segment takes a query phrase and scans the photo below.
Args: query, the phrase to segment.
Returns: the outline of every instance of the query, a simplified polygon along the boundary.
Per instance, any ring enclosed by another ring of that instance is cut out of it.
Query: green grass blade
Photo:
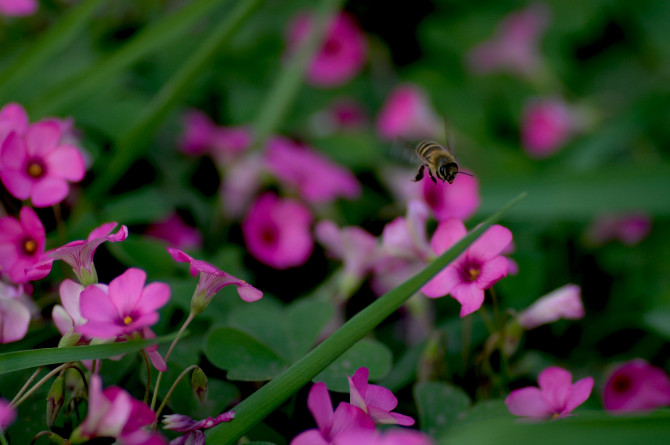
[[[194,23],[206,16],[213,8],[221,3],[219,0],[199,0],[188,3],[180,9],[145,28],[141,31],[126,44],[112,54],[69,78],[65,79],[40,98],[35,105],[30,108],[35,110],[38,116],[45,116],[65,111],[70,106],[96,91],[102,85],[108,84],[125,69],[148,54],[166,46],[191,29]]]
[[[260,108],[258,116],[254,124],[255,134],[255,147],[259,147],[262,143],[277,127],[292,103],[302,83],[306,67],[321,44],[325,35],[326,27],[332,17],[341,7],[342,0],[325,0],[320,2],[314,13],[314,25],[311,29],[309,34],[290,60],[283,67],[268,95]]]
[[[181,100],[197,77],[211,60],[251,13],[262,4],[262,0],[246,0],[240,2],[230,13],[224,22],[214,28],[211,34],[161,89],[135,124],[126,134],[121,137],[117,146],[113,152],[112,158],[100,169],[99,176],[89,189],[87,195],[89,202],[95,202],[111,188],[133,162],[144,154],[150,146],[150,142],[157,127],[177,103]]]
[[[78,36],[79,32],[89,21],[96,8],[103,0],[87,0],[68,10],[57,23],[44,33],[23,53],[19,56],[9,68],[0,73],[0,103],[7,102],[7,97],[18,82],[23,81],[32,72],[44,66],[46,61],[52,58]]]
[[[295,363],[291,367],[250,396],[235,407],[236,416],[233,421],[219,425],[208,432],[208,439],[214,443],[228,444],[234,442],[253,426],[278,407],[287,399],[397,309],[436,274],[452,261],[480,236],[488,228],[499,220],[505,212],[526,196],[524,192],[506,204],[503,208],[479,225],[446,252],[432,262],[422,271],[398,287],[382,296],[347,322],[339,329],[309,353]]]
[[[0,375],[6,373],[35,367],[89,359],[101,359],[113,357],[118,355],[137,351],[153,344],[170,342],[176,337],[176,333],[169,335],[163,336],[152,339],[136,340],[125,342],[95,345],[55,348],[45,348],[33,350],[16,351],[0,354]]]

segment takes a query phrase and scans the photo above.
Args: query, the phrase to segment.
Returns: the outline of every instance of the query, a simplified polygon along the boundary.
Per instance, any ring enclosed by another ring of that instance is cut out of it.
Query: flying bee
[[[472,175],[459,170],[458,164],[453,152],[449,147],[445,147],[433,141],[428,140],[424,140],[417,145],[415,151],[422,163],[413,182],[416,182],[422,179],[424,175],[424,170],[427,166],[429,175],[432,181],[437,184],[436,177],[443,182],[446,181],[450,184],[452,184],[457,174],[464,174],[472,177]]]

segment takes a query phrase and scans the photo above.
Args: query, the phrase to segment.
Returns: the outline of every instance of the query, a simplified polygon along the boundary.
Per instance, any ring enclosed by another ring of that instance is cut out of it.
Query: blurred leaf
[[[287,315],[285,318],[288,329],[288,344],[290,348],[291,357],[291,361],[297,360],[305,354],[317,341],[319,336],[328,322],[332,319],[335,310],[332,304],[328,302],[304,299],[298,301],[287,308]]]
[[[670,215],[670,200],[666,199],[670,194],[670,169],[664,166],[650,168],[609,168],[580,174],[567,170],[559,173],[526,175],[522,177],[508,176],[481,178],[482,203],[477,213],[486,214],[498,206],[500,201],[523,190],[528,190],[528,197],[506,215],[507,218],[544,220],[559,219],[589,219],[600,213],[607,212],[621,213],[639,211],[666,217]]]
[[[256,381],[269,380],[278,374],[286,365],[285,361],[280,357],[269,347],[246,333],[234,328],[222,327],[213,330],[207,337],[205,348],[205,353],[209,361],[217,367],[228,371],[227,377],[231,380]]]
[[[665,338],[666,340],[670,340],[670,308],[657,308],[647,313],[643,316],[643,320],[646,325],[658,334]]]
[[[425,431],[432,436],[436,437],[441,435],[456,424],[458,416],[467,409],[471,402],[467,394],[459,388],[446,383],[436,382],[427,382],[423,383],[418,383],[414,388],[414,397],[419,410],[421,430]]]
[[[485,420],[499,418],[509,417],[510,419],[515,418],[509,412],[506,406],[503,399],[495,399],[491,400],[484,400],[464,411],[458,416],[458,427],[463,429],[466,425],[475,424]]]
[[[165,242],[152,238],[130,234],[128,238],[123,242],[119,243],[109,243],[107,247],[121,262],[130,267],[138,267],[144,270],[151,276],[165,276],[175,271],[177,267],[176,263],[167,252]]]
[[[147,187],[127,193],[109,200],[104,207],[103,216],[106,220],[117,221],[123,224],[144,224],[159,221],[172,212],[172,208],[167,197],[165,197],[159,189],[155,188]]]
[[[315,382],[324,382],[330,390],[341,392],[349,392],[349,385],[347,376],[352,376],[359,367],[367,367],[369,371],[369,382],[378,380],[382,378],[390,371],[392,360],[392,353],[385,345],[375,340],[365,338],[359,341],[343,354],[324,370],[312,379]]]
[[[604,412],[584,414],[549,422],[536,423],[522,422],[506,418],[492,419],[452,429],[436,442],[442,445],[456,444],[481,445],[517,445],[521,443],[540,443],[548,445],[591,445],[595,444],[626,445],[637,443],[648,445],[665,444],[670,436],[670,411],[664,410],[653,414],[627,417],[621,416],[612,416]]]
[[[137,351],[153,344],[168,342],[174,339],[176,333],[170,335],[162,336],[153,339],[137,340],[125,342],[95,345],[55,348],[44,348],[35,350],[11,352],[0,354],[0,374],[39,366],[91,359],[109,358],[118,355]]]

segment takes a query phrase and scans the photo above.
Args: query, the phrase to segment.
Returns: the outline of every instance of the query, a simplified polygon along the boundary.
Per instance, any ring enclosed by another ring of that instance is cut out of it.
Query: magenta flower
[[[88,414],[84,421],[72,434],[70,440],[78,444],[78,440],[102,437],[109,437],[117,439],[117,443],[125,445],[156,445],[167,444],[162,436],[149,430],[155,419],[155,414],[147,405],[134,399],[124,390],[116,386],[108,387],[103,392],[102,381],[99,375],[93,374],[89,384],[89,393]]]
[[[279,198],[273,193],[267,192],[260,196],[252,206],[242,224],[242,230],[245,241],[250,253],[261,262],[277,269],[284,269],[303,265],[312,253],[314,243],[310,229],[312,216],[308,209],[298,202],[290,199]]]
[[[508,260],[500,253],[512,242],[512,235],[508,228],[498,225],[494,225],[489,228],[457,258],[428,282],[421,290],[427,297],[436,298],[449,294],[461,304],[460,316],[463,317],[479,309],[484,301],[484,290],[488,289],[499,280],[506,276],[508,268]],[[465,236],[467,232],[464,225],[460,220],[452,218],[440,222],[431,240],[432,249],[436,255],[441,255],[459,240]]]
[[[663,406],[670,406],[670,377],[660,368],[656,367],[641,359],[634,359],[619,366],[611,373],[605,384],[603,394],[603,407],[610,412],[624,413],[640,411],[648,411]]]
[[[473,176],[462,175],[458,175],[452,184],[440,182],[436,184],[427,179],[417,184],[411,184],[419,187],[421,191],[420,196],[432,211],[436,219],[439,221],[450,218],[456,218],[461,220],[465,220],[472,216],[480,204],[479,185],[477,178]]]
[[[175,261],[182,262],[186,262],[190,264],[190,272],[192,276],[200,275],[199,283],[194,293],[192,304],[192,308],[198,313],[205,309],[215,294],[222,288],[229,285],[235,285],[238,293],[241,299],[247,302],[251,302],[259,300],[263,296],[262,292],[246,282],[220,270],[211,264],[201,260],[196,260],[184,252],[178,249],[167,247],[168,251]]]
[[[541,35],[548,25],[550,12],[544,4],[533,4],[523,10],[510,14],[501,21],[495,35],[489,40],[475,47],[468,53],[467,60],[469,68],[474,72],[482,74],[497,71],[505,71],[520,75],[529,77],[536,74],[541,67],[541,58],[539,50],[539,42]]]
[[[622,215],[608,214],[602,215],[596,218],[587,230],[586,236],[589,241],[595,244],[602,244],[613,239],[617,239],[627,246],[631,246],[637,244],[648,235],[651,230],[651,220],[648,215],[641,213],[633,213]]]
[[[52,266],[54,260],[62,260],[72,267],[74,272],[81,283],[86,285],[96,283],[97,281],[97,274],[94,266],[93,259],[94,254],[99,245],[105,242],[117,242],[125,240],[128,235],[128,228],[123,224],[116,233],[111,233],[113,229],[117,226],[117,222],[109,222],[102,225],[91,231],[87,240],[79,240],[68,243],[61,247],[49,251],[42,255],[41,260],[32,266],[26,273],[27,277],[32,280],[38,280],[44,278],[50,273]]]
[[[365,63],[367,54],[367,46],[365,37],[352,16],[341,11],[328,27],[324,41],[311,62],[306,73],[307,82],[318,87],[332,87],[341,85],[347,82],[360,72]],[[293,19],[289,25],[287,36],[287,53],[292,54],[302,44],[312,28],[313,19],[311,14],[301,13]]]
[[[37,0],[0,0],[0,15],[11,16],[26,16],[34,14],[38,8],[38,4]]]
[[[356,226],[351,226],[342,228],[338,228],[334,222],[327,220],[318,222],[315,228],[315,234],[316,238],[327,250],[331,255],[343,261],[345,275],[357,279],[361,278],[371,271],[377,260],[379,255],[377,240],[373,235],[361,228]]]
[[[224,214],[231,219],[238,219],[242,217],[262,186],[262,177],[265,173],[263,162],[258,154],[252,153],[237,160],[233,163],[226,166],[225,170],[225,175],[221,183],[220,196]]]
[[[39,261],[44,251],[46,238],[44,226],[34,211],[29,207],[22,207],[18,220],[10,216],[0,218],[0,272],[8,275],[10,279],[16,283],[26,283],[30,278],[26,276],[26,271]]]
[[[69,145],[59,145],[61,134],[60,126],[55,123],[45,121],[30,126],[23,135],[15,132],[8,135],[0,148],[0,178],[12,195],[21,200],[31,198],[33,205],[37,207],[45,207],[59,203],[66,197],[69,191],[69,182],[78,182],[82,180],[85,174],[85,166],[83,157],[76,147]]]
[[[310,119],[311,126],[316,134],[320,136],[330,135],[335,133],[359,130],[365,127],[368,122],[367,114],[361,104],[354,100],[349,98],[338,98],[326,108],[314,114]]]
[[[4,141],[10,133],[14,132],[20,135],[24,134],[29,125],[29,121],[28,116],[24,108],[19,103],[9,103],[0,110],[0,148]]]
[[[14,421],[16,417],[16,409],[8,402],[4,399],[0,398],[0,430],[6,430],[8,426],[10,426]]]
[[[419,431],[408,429],[390,429],[383,432],[363,430],[345,433],[339,436],[333,441],[333,445],[432,445],[433,441],[428,435]]]
[[[354,431],[363,430],[374,431],[374,424],[368,415],[359,408],[342,401],[334,411],[326,384],[319,382],[313,385],[309,391],[307,405],[316,422],[317,428],[304,431],[297,436],[291,441],[290,445],[327,445],[332,443],[341,435]]]
[[[511,414],[534,419],[543,419],[564,417],[569,416],[574,409],[588,399],[593,387],[594,381],[592,377],[586,377],[572,384],[572,375],[567,371],[558,367],[549,367],[542,371],[538,378],[539,387],[526,387],[512,391],[505,400],[506,405]]]
[[[210,417],[197,421],[185,415],[175,414],[163,416],[164,429],[188,433],[171,441],[169,445],[205,445],[205,434],[200,430],[211,428],[222,422],[227,422],[232,421],[235,415],[234,411],[228,411],[219,415],[214,418]]]
[[[371,419],[376,424],[397,424],[405,426],[410,426],[414,424],[414,418],[390,411],[397,406],[398,401],[391,391],[381,386],[368,383],[369,372],[366,367],[361,367],[350,377],[348,376],[350,392],[350,403],[364,411]]]
[[[22,298],[24,294],[22,285],[14,286],[0,281],[0,344],[8,343],[20,340],[26,336],[31,318],[31,313],[30,309],[25,303]]]
[[[202,245],[202,236],[197,229],[186,224],[184,222],[176,212],[162,221],[149,225],[145,234],[148,236],[166,241],[171,245],[181,249],[191,249],[189,248],[199,249]]]
[[[77,331],[86,336],[105,339],[110,339],[140,331],[156,323],[159,318],[158,309],[168,302],[170,295],[170,289],[167,284],[158,282],[151,283],[145,287],[146,273],[140,269],[131,268],[110,282],[109,286],[101,284],[88,286],[81,294],[81,314],[88,322],[78,327]]]
[[[275,136],[269,142],[265,156],[265,162],[269,170],[282,184],[294,189],[309,203],[318,203],[329,202],[339,197],[345,197],[351,199],[358,197],[361,192],[361,186],[353,174],[343,167],[339,166],[310,148],[299,145],[286,138]]]
[[[213,136],[216,131],[216,126],[206,114],[198,110],[192,109],[185,113],[182,124],[184,131],[180,138],[179,145],[183,152],[190,155],[197,155],[206,153],[211,147],[211,143]]]
[[[442,126],[441,121],[433,111],[426,93],[419,87],[412,84],[404,84],[395,88],[386,99],[377,118],[376,127],[377,132],[380,137],[387,140],[393,140],[399,138],[414,140],[436,138]]]
[[[581,299],[581,288],[577,285],[571,284],[567,284],[542,297],[536,301],[530,306],[519,314],[519,323],[527,330],[533,329],[541,325],[554,322],[561,318],[568,319],[580,319],[584,317],[584,308]]]
[[[577,129],[577,122],[574,113],[568,105],[560,99],[533,99],[525,105],[521,130],[521,139],[523,147],[527,154],[535,158],[544,158],[556,152],[574,135]]]

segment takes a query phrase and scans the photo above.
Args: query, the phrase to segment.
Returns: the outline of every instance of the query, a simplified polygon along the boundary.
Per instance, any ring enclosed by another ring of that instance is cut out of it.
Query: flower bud
[[[52,427],[56,420],[60,412],[64,402],[64,378],[62,374],[56,377],[47,395],[47,402],[46,421],[48,426]]]
[[[200,367],[196,367],[193,372],[191,378],[191,382],[193,390],[201,403],[205,403],[207,398],[208,388],[208,380],[205,374]]]

